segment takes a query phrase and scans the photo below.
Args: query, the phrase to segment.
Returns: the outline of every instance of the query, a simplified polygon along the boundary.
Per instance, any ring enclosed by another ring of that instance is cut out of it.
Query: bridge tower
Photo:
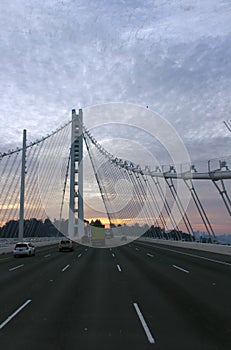
[[[71,137],[70,160],[70,195],[69,210],[68,233],[69,238],[80,238],[84,233],[84,222],[83,199],[83,140],[83,116],[81,108],[78,115],[74,109],[72,111],[72,122]]]

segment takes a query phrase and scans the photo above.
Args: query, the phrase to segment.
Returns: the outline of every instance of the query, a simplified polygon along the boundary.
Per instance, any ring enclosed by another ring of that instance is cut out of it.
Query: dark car
[[[62,239],[59,243],[59,252],[66,251],[64,250],[69,251],[73,251],[74,249],[73,242],[69,239]]]

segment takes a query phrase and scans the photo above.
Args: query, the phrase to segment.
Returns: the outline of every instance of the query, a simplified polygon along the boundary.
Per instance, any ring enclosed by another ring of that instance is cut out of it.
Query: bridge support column
[[[69,212],[68,233],[69,238],[80,237],[84,234],[84,222],[83,199],[83,166],[82,162],[83,158],[83,128],[82,111],[80,108],[78,116],[75,110],[72,110],[72,120],[71,143],[71,154],[70,177],[70,197]]]
[[[19,230],[18,235],[19,241],[22,241],[23,240],[24,232],[24,199],[25,187],[25,183],[26,163],[26,131],[24,128],[23,133],[23,138],[22,157],[21,174],[21,178],[20,197],[20,204],[19,223]]]

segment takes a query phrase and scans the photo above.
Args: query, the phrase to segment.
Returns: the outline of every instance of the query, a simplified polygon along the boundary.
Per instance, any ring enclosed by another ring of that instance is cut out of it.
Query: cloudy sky
[[[230,119],[231,73],[231,4],[229,0],[145,0],[45,0],[0,0],[0,82],[0,113],[1,127],[0,134],[2,147],[21,141],[21,130],[26,127],[31,138],[44,135],[70,118],[71,108],[83,108],[97,104],[111,102],[128,102],[146,106],[160,114],[174,126],[184,140],[192,157],[207,158],[229,154],[230,146],[230,136],[222,121]],[[200,149],[200,155],[196,152]]]
[[[230,97],[231,93],[231,0],[53,0],[0,0],[0,139],[1,151],[17,146],[21,141],[22,129],[26,128],[31,140],[45,135],[70,119],[72,107],[77,109],[108,102],[127,102],[146,107],[158,113],[169,122],[179,134],[187,148],[192,160],[206,160],[230,155],[231,135],[222,121],[231,119]]]

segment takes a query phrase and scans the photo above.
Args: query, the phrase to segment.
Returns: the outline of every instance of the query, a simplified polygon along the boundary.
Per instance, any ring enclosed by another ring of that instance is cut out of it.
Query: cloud
[[[109,102],[129,102],[144,106],[159,113],[173,125],[185,144],[193,161],[207,160],[215,157],[220,158],[230,153],[230,134],[226,129],[222,121],[230,119],[231,72],[230,19],[231,4],[229,0],[183,0],[166,1],[140,0],[97,0],[46,0],[17,0],[11,1],[1,0],[0,5],[0,50],[0,125],[1,151],[21,145],[22,129],[27,128],[29,139],[33,140],[49,133],[71,118],[71,110]],[[157,157],[161,160],[161,148],[156,144]],[[148,137],[143,141],[148,145]]]

